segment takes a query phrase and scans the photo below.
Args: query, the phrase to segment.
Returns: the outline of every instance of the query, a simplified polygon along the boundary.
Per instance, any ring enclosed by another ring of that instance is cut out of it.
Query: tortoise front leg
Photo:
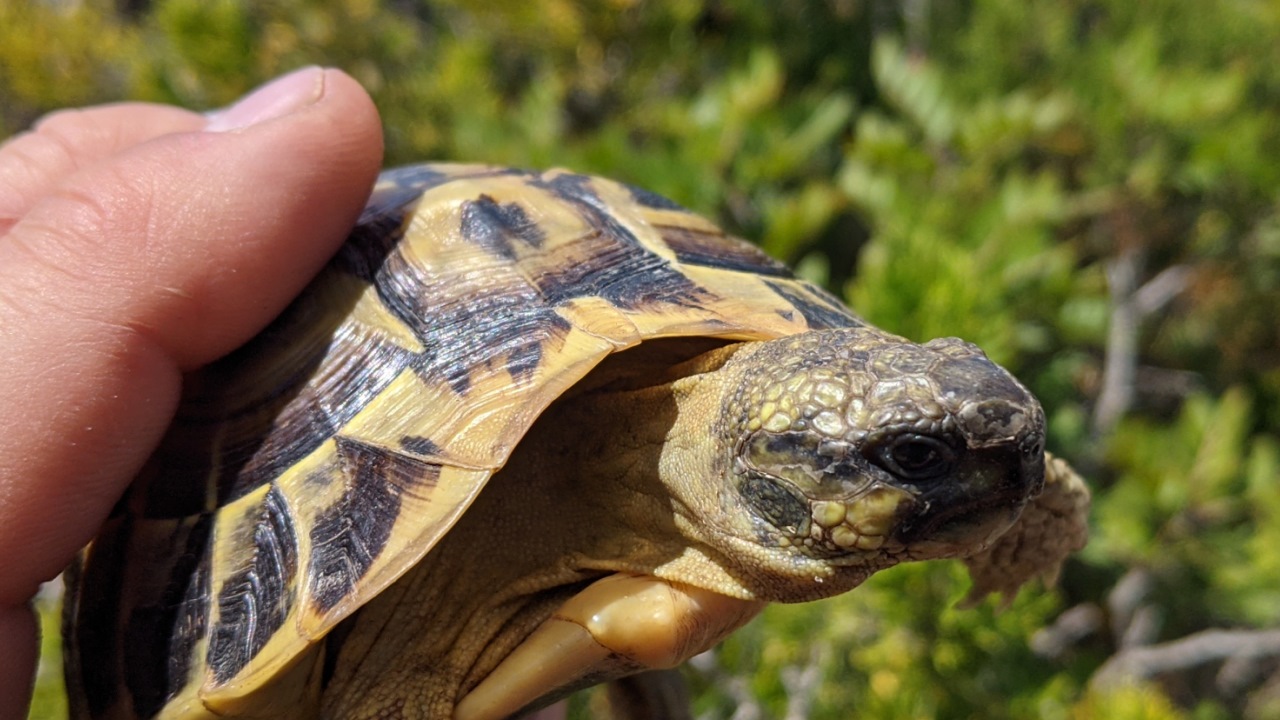
[[[616,574],[597,581],[573,597],[543,623],[456,706],[456,720],[497,720],[511,716],[541,700],[556,698],[573,689],[646,670],[670,668],[711,647],[757,614],[766,603],[738,599],[652,577]]]

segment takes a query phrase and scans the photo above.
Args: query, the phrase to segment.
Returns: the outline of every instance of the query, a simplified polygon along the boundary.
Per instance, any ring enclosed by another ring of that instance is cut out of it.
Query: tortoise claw
[[[497,720],[557,699],[578,687],[651,669],[671,668],[712,646],[759,612],[763,602],[738,599],[648,576],[618,575],[598,580],[565,603],[460,701],[454,713],[457,720]]]

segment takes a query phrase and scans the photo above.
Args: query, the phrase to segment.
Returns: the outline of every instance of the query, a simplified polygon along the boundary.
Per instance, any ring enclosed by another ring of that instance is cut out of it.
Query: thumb
[[[181,373],[231,351],[268,323],[306,283],[342,241],[361,209],[381,161],[381,135],[376,111],[366,93],[350,78],[335,70],[305,69],[274,82],[230,109],[214,115],[203,130],[160,135],[76,170],[29,203],[29,208],[0,239],[0,428],[0,552],[0,646],[12,650],[0,656],[0,687],[16,690],[0,692],[0,717],[20,716],[35,641],[25,604],[40,581],[53,577],[88,540],[161,437],[179,397]]]

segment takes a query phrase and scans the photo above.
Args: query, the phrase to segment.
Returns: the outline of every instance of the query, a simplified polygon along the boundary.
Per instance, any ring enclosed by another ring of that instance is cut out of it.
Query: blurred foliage
[[[1264,0],[869,1],[521,0],[272,0],[7,0],[0,7],[0,136],[18,132],[53,108],[130,98],[208,109],[228,103],[263,80],[308,62],[341,66],[370,88],[384,115],[390,163],[457,158],[538,167],[561,165],[608,175],[655,190],[716,219],[843,295],[872,322],[912,338],[963,335],[1019,374],[1042,398],[1050,417],[1051,445],[1095,481],[1094,539],[1053,592],[1026,590],[1002,613],[994,600],[968,611],[955,608],[967,582],[953,565],[895,567],[836,601],[775,608],[690,669],[701,717],[926,718],[1280,718],[1280,659],[1207,658],[1126,684],[1090,682],[1106,660],[1134,646],[1156,647],[1210,628],[1257,630],[1280,627],[1280,69],[1280,4]],[[42,686],[32,717],[58,717],[57,690]]]
[[[39,616],[39,625],[41,637],[40,648],[40,663],[35,681],[36,691],[32,700],[29,716],[33,720],[48,718],[66,718],[68,713],[62,669],[62,659],[60,627],[60,614],[61,608],[60,585],[50,582],[43,587],[34,604]]]

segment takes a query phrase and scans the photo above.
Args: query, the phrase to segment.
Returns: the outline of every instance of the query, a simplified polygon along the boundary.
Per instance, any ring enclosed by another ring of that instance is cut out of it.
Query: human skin
[[[167,106],[129,103],[58,112],[0,146],[0,649],[0,719],[25,716],[38,642],[30,601],[40,584],[55,577],[90,538],[162,436],[179,398],[182,374],[231,351],[268,323],[308,281],[342,241],[360,211],[381,164],[382,140],[377,112],[364,89],[340,71],[306,68],[273,82],[228,109],[208,116]]]

